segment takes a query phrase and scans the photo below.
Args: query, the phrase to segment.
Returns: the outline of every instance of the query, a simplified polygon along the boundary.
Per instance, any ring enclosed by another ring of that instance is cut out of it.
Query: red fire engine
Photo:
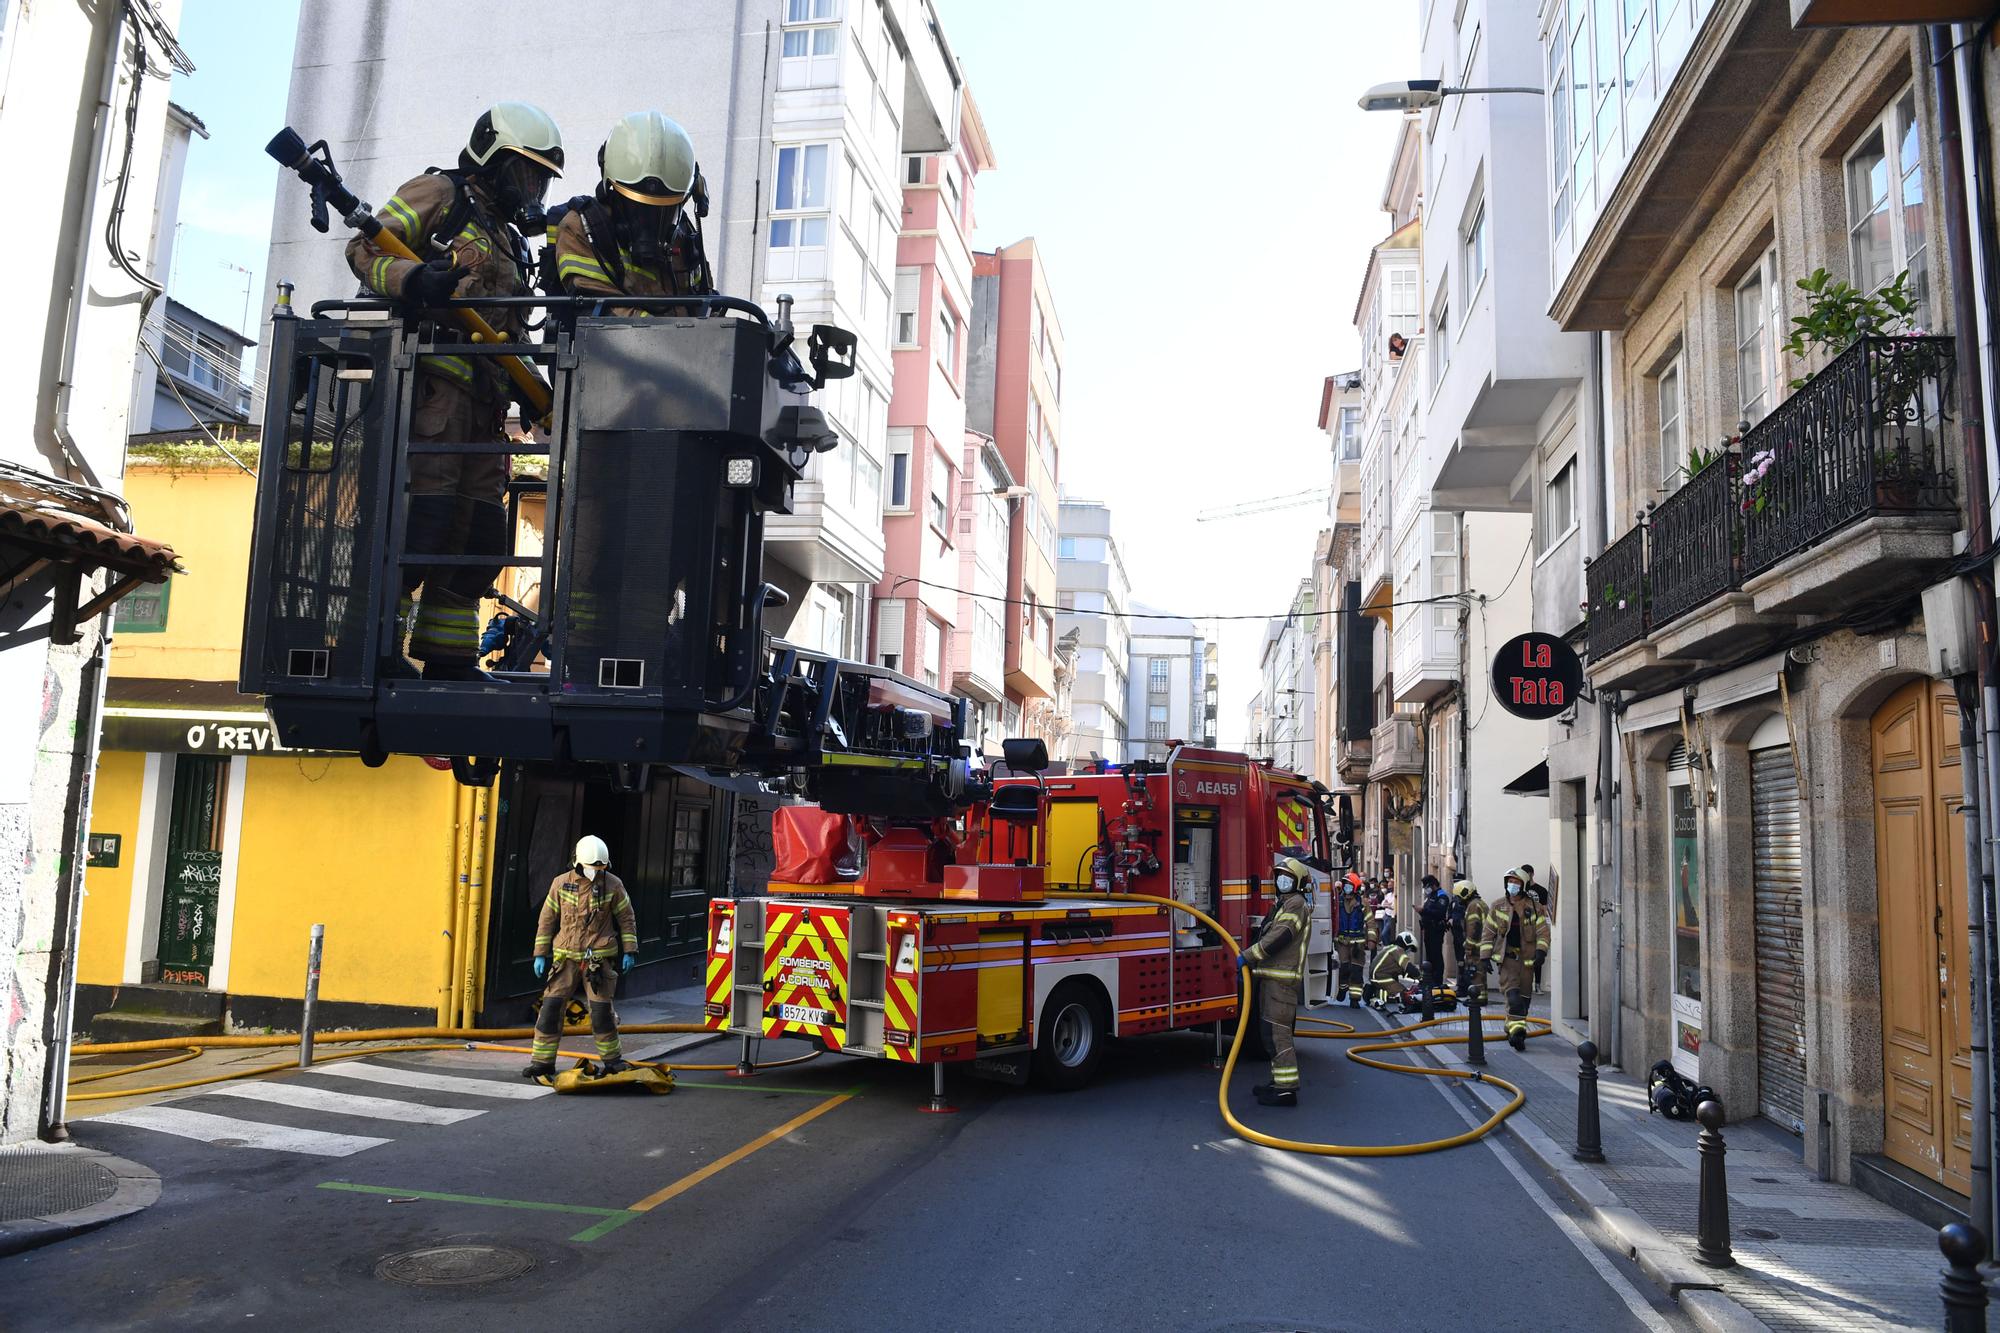
[[[1325,791],[1310,780],[1233,752],[1176,746],[1164,765],[1139,764],[1098,773],[1049,775],[1041,742],[1009,741],[1009,776],[994,780],[988,797],[948,820],[886,820],[794,805],[773,812],[777,872],[763,895],[711,903],[705,1013],[708,1026],[744,1037],[803,1037],[833,1052],[932,1066],[940,1089],[944,1063],[976,1062],[981,1073],[1024,1082],[1030,1070],[1057,1087],[1081,1087],[1096,1070],[1108,1039],[1214,1024],[1236,1015],[1237,988],[1231,952],[1213,932],[1182,913],[1090,894],[1142,893],[1175,899],[1205,912],[1246,943],[1270,907],[1269,880],[1274,857],[1288,852],[1331,867]],[[1309,947],[1309,972],[1323,981],[1330,944],[1322,892]]]

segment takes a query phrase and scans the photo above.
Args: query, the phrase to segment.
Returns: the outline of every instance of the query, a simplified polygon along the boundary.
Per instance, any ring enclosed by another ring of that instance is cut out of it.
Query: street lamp
[[[1385,82],[1371,87],[1358,100],[1358,106],[1365,111],[1416,111],[1439,105],[1445,97],[1463,95],[1509,93],[1544,95],[1546,90],[1538,87],[1519,86],[1469,87],[1445,86],[1436,78]]]

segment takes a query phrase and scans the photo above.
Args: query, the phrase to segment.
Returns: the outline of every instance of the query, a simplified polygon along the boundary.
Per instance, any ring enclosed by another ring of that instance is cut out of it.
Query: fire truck
[[[979,1074],[1074,1089],[1091,1080],[1111,1039],[1221,1024],[1237,1015],[1238,993],[1233,954],[1213,930],[1182,912],[1107,895],[1146,894],[1194,906],[1246,943],[1272,906],[1270,874],[1278,854],[1304,857],[1325,882],[1335,854],[1326,791],[1307,779],[1237,753],[1176,744],[1165,762],[1068,775],[1050,775],[1041,741],[1008,741],[1005,775],[959,817],[883,820],[800,804],[773,812],[777,870],[765,894],[710,903],[705,1005],[706,1025],[742,1038],[803,1037],[830,1052],[931,1066],[940,1099],[944,1065],[970,1063]],[[1331,893],[1320,892],[1308,946],[1309,999],[1328,997]]]

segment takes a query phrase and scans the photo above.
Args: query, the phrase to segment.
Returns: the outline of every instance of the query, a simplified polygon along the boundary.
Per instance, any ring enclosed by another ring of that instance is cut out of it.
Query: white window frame
[[[1389,270],[1386,276],[1386,328],[1380,340],[1386,348],[1386,339],[1389,334],[1401,333],[1407,341],[1416,337],[1422,322],[1421,284],[1419,272],[1414,265],[1400,265]]]
[[[905,160],[905,170],[904,181],[905,185],[921,185],[925,183],[925,158],[920,155],[908,155]]]
[[[1454,333],[1450,318],[1450,278],[1448,273],[1440,284],[1441,293],[1440,298],[1433,310],[1430,333],[1426,341],[1429,351],[1431,386],[1434,392],[1443,383],[1451,363],[1451,344]]]
[[[1783,326],[1783,312],[1776,247],[1772,244],[1732,286],[1732,343],[1738,417],[1755,425],[1776,407],[1784,395],[1778,336]],[[1756,393],[1752,394],[1744,372],[1753,359],[1758,363],[1761,382]],[[1760,322],[1746,326],[1746,310],[1756,314]],[[1746,309],[1746,297],[1754,284],[1758,290]]]
[[[827,278],[830,250],[828,234],[834,224],[829,190],[837,145],[819,140],[776,145],[773,160],[771,210],[767,223],[769,229],[767,282],[822,281]],[[812,183],[810,168],[814,149],[819,150],[821,170],[818,178],[819,198],[807,202]],[[789,200],[782,192],[785,180],[783,162],[787,153],[795,154],[792,180],[795,187]],[[816,245],[804,240],[807,228],[817,222],[820,238]]]
[[[952,466],[941,449],[933,449],[928,461],[926,520],[946,541],[950,541],[955,487]]]
[[[884,475],[883,498],[883,513],[894,514],[912,512],[912,473],[914,433],[910,427],[893,427],[888,430],[886,442],[887,464]],[[900,461],[902,468],[901,480],[903,495],[899,503],[895,495],[897,465]]]
[[[787,0],[780,47],[779,84],[780,89],[835,87],[840,83],[840,69],[842,0]],[[788,52],[796,37],[801,50],[796,53]]]
[[[1542,490],[1541,502],[1536,515],[1536,555],[1544,555],[1560,546],[1577,528],[1576,490],[1579,472],[1577,456],[1571,454],[1549,477]]]
[[[1929,236],[1924,222],[1932,202],[1923,192],[1922,126],[1912,85],[1903,87],[1889,102],[1842,157],[1842,187],[1847,230],[1850,279],[1855,287],[1871,293],[1907,269],[1911,274],[1910,289],[1920,300],[1915,322],[1929,328],[1926,311],[1929,301]],[[1887,271],[1881,276],[1864,273],[1859,244],[1877,201],[1886,214],[1888,236]],[[1858,160],[1871,146],[1879,155],[1884,188],[1881,200],[1870,200],[1870,213],[1858,219],[1854,173]],[[1917,161],[1907,168],[1902,160],[1906,136],[1916,139]],[[1913,211],[1907,205],[1909,188],[1913,180],[1922,203]]]
[[[1670,492],[1677,488],[1688,459],[1687,386],[1684,352],[1677,351],[1654,379],[1657,455],[1662,477],[1661,488]],[[1667,391],[1671,383],[1675,400],[1670,415]]]
[[[939,367],[954,385],[960,380],[961,320],[941,291],[937,301],[939,337],[936,358]]]
[[[921,291],[921,271],[913,266],[896,269],[892,321],[892,346],[898,349],[913,349],[922,346],[919,339]]]
[[[1490,267],[1488,221],[1486,202],[1482,194],[1473,206],[1471,217],[1460,235],[1461,279],[1463,286],[1463,304],[1468,310],[1483,285]]]

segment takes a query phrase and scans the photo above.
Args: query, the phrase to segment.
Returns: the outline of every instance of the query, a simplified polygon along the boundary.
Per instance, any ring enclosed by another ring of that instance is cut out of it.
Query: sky
[[[1235,6],[1164,0],[1142,7],[1095,0],[934,0],[992,141],[997,167],[975,183],[976,245],[987,249],[1034,235],[1043,253],[1065,340],[1062,478],[1067,495],[1108,502],[1136,601],[1194,617],[1282,613],[1308,569],[1324,507],[1309,505],[1230,520],[1196,522],[1200,511],[1317,488],[1330,480],[1329,453],[1315,420],[1324,377],[1360,364],[1352,310],[1369,248],[1388,231],[1379,206],[1398,117],[1359,112],[1354,101],[1372,83],[1418,75],[1415,0],[1255,0]],[[175,80],[174,98],[210,128],[191,153],[169,291],[194,308],[232,326],[244,320],[246,281],[253,329],[261,306],[276,169],[261,148],[283,120],[299,0],[184,0],[179,32],[198,69]],[[1245,707],[1257,690],[1261,619],[1221,623],[1221,742],[1245,742]]]

